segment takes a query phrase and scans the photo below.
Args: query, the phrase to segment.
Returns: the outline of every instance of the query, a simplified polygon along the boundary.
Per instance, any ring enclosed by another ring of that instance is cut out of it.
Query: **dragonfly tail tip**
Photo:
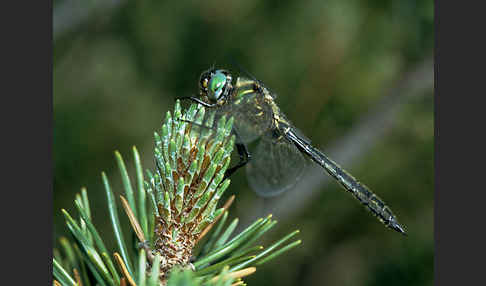
[[[400,224],[396,223],[391,225],[391,228],[404,235],[404,236],[408,236],[408,235],[405,230]]]

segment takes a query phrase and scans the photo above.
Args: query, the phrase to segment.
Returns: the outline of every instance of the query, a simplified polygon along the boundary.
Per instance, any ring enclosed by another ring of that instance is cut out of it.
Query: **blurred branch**
[[[332,143],[326,148],[322,150],[342,166],[351,166],[362,160],[366,153],[390,131],[397,123],[398,115],[410,101],[417,97],[425,95],[424,90],[434,88],[434,79],[433,58],[428,58],[413,70],[404,76],[402,80],[389,90],[387,95],[368,113],[362,118],[348,134]],[[264,199],[264,204],[256,204],[253,210],[245,212],[255,217],[246,217],[245,219],[250,220],[263,214],[272,213],[280,220],[288,218],[297,213],[311,202],[327,184],[333,180],[323,169],[313,164],[295,187],[279,197]]]
[[[89,18],[90,15],[97,11],[105,10],[104,12],[120,5],[125,0],[114,0],[92,1],[81,1],[65,0],[53,7],[53,38],[55,39],[62,35],[63,33],[68,32],[84,21]]]

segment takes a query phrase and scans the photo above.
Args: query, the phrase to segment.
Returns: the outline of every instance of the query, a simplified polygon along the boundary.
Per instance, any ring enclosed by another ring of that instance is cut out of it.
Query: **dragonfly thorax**
[[[231,84],[232,80],[231,74],[225,70],[219,70],[211,69],[202,73],[200,79],[200,95],[202,99],[207,101],[212,104],[217,103],[223,103],[227,100],[231,90],[232,86]]]

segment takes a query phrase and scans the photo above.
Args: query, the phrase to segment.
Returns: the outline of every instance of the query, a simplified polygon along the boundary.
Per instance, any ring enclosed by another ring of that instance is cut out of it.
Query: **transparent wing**
[[[256,82],[258,82],[259,85],[265,88],[269,91],[270,96],[274,99],[276,99],[278,95],[261,81],[259,80],[249,72],[245,69],[239,65],[238,64],[239,73],[244,75],[239,77],[244,80],[250,79]]]
[[[306,164],[306,160],[299,150],[292,144],[285,140],[277,141],[263,138],[253,153],[252,151],[252,158],[247,165],[247,177],[250,187],[259,195],[263,197],[275,196],[293,187],[303,174]]]
[[[234,118],[234,126],[239,138],[241,142],[248,143],[253,141],[261,136],[269,130],[272,126],[273,115],[271,107],[264,100],[263,95],[257,92],[244,92],[237,89],[235,92],[237,93],[235,98],[228,104],[223,107],[226,111],[232,114]]]

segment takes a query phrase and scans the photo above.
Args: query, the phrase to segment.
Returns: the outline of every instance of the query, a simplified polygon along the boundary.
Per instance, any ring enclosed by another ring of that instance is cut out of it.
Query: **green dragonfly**
[[[278,195],[294,186],[305,170],[306,161],[310,159],[319,165],[357,199],[383,223],[388,227],[401,233],[406,234],[405,230],[399,223],[389,207],[367,187],[342,168],[318,149],[311,145],[311,141],[302,134],[286,117],[280,110],[275,101],[277,95],[251,75],[237,77],[234,83],[231,73],[227,70],[211,68],[201,74],[199,85],[199,97],[185,97],[179,98],[191,100],[216,111],[218,115],[233,116],[234,120],[233,131],[236,136],[236,145],[240,158],[240,162],[225,172],[226,178],[238,169],[246,165],[247,177],[250,186],[259,196],[268,197]],[[258,139],[257,147],[254,152],[250,155],[247,144]]]

